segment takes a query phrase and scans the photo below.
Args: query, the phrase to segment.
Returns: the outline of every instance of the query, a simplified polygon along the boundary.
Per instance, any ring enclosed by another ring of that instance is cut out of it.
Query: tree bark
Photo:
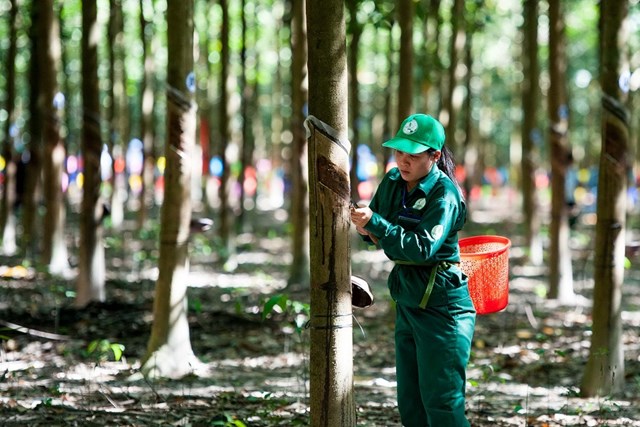
[[[310,242],[311,279],[310,300],[311,309],[310,330],[310,393],[311,427],[334,427],[355,426],[356,421],[353,382],[352,323],[349,233],[350,223],[348,210],[350,190],[348,168],[349,145],[346,138],[348,117],[347,112],[347,74],[344,5],[340,0],[307,0],[309,94],[309,114],[316,117],[307,121],[309,148],[310,208]]]
[[[463,149],[461,153],[461,160],[464,165],[465,176],[464,180],[461,184],[464,190],[467,204],[467,217],[471,217],[471,213],[474,207],[471,198],[471,193],[473,188],[478,188],[482,185],[481,148],[478,142],[477,128],[474,124],[472,103],[474,94],[474,88],[472,83],[474,63],[473,48],[473,36],[484,23],[481,14],[474,19],[468,19],[466,22],[466,29],[467,35],[464,50],[464,64],[467,71],[464,76],[463,81],[466,94],[461,112],[462,120],[464,128],[464,134]],[[476,6],[480,8],[481,4]]]
[[[398,23],[401,31],[400,40],[399,68],[398,75],[399,80],[398,85],[398,100],[397,123],[400,124],[408,116],[413,113],[413,68],[414,60],[413,37],[414,4],[413,0],[401,0],[397,2],[398,12]]]
[[[602,149],[599,168],[596,234],[595,238],[593,323],[590,350],[581,388],[582,396],[599,396],[620,394],[624,387],[624,354],[622,336],[621,306],[625,248],[627,180],[629,152],[629,117],[625,105],[627,91],[619,85],[621,75],[629,70],[626,50],[628,39],[625,23],[628,12],[628,1],[603,0],[600,4],[600,29],[601,39],[600,48],[602,100]]]
[[[292,253],[293,259],[291,264],[288,285],[302,287],[308,286],[310,274],[309,269],[309,231],[308,180],[308,149],[304,129],[304,112],[308,98],[308,90],[306,82],[307,66],[307,47],[305,1],[293,0],[292,5],[293,10],[292,31],[292,49],[293,55],[292,78],[292,127],[293,133],[291,167],[292,186],[291,203],[291,218],[293,227],[292,240]]]
[[[241,67],[238,86],[241,96],[240,115],[242,120],[241,137],[241,153],[240,157],[241,165],[240,172],[238,177],[239,197],[239,214],[236,219],[235,228],[236,233],[241,233],[247,224],[245,212],[246,186],[246,177],[250,167],[252,168],[254,151],[253,146],[253,140],[250,135],[249,117],[250,87],[247,81],[247,70],[246,66],[247,60],[247,19],[245,9],[246,0],[241,0],[240,6],[241,28],[241,38],[240,65]]]
[[[465,9],[464,0],[454,0],[453,8],[451,12],[452,28],[452,33],[450,49],[450,62],[448,70],[448,87],[445,95],[445,104],[440,116],[441,121],[446,129],[447,145],[455,152],[458,147],[456,139],[457,115],[461,108],[461,97],[456,97],[456,90],[462,78],[461,74],[463,67],[459,67],[459,62],[462,60],[467,36],[465,30]]]
[[[566,43],[564,33],[564,22],[560,0],[549,0],[549,63],[550,85],[548,99],[549,130],[552,198],[551,209],[549,267],[549,298],[557,299],[562,303],[571,303],[575,300],[571,254],[569,245],[570,237],[567,196],[566,191],[566,178],[568,170],[572,163],[572,154],[568,136],[569,120],[569,111],[566,84]]]
[[[422,67],[424,71],[421,90],[422,96],[422,108],[426,111],[439,111],[442,98],[440,91],[440,85],[442,70],[442,65],[439,54],[440,50],[440,40],[442,19],[440,13],[440,0],[427,0],[426,13],[424,24],[425,52],[423,56],[423,62]]]
[[[24,207],[22,219],[23,227],[22,245],[25,249],[26,258],[35,263],[37,255],[41,246],[38,239],[35,224],[37,216],[37,206],[40,191],[42,170],[42,112],[38,105],[41,89],[39,70],[39,59],[30,61],[29,74],[29,129],[31,140],[28,146],[29,161],[26,166],[26,173],[24,199]],[[38,58],[40,49],[40,12],[39,7],[31,7],[31,26],[29,30],[29,37],[31,45],[31,58]]]
[[[351,38],[348,47],[349,51],[348,60],[349,92],[349,121],[351,125],[351,143],[354,148],[351,153],[350,182],[351,180],[351,198],[357,202],[360,197],[358,187],[360,181],[357,174],[358,166],[358,148],[360,138],[359,125],[361,121],[360,110],[359,92],[360,88],[358,80],[358,65],[360,38],[364,27],[358,21],[357,15],[359,3],[358,0],[349,0],[346,2],[349,12],[350,18],[348,32]]]
[[[39,22],[40,26],[39,55],[41,92],[39,102],[42,113],[42,131],[44,151],[43,162],[44,170],[43,191],[46,214],[44,218],[43,253],[43,262],[48,265],[49,271],[54,274],[63,274],[69,269],[67,248],[64,235],[65,213],[65,207],[63,202],[62,181],[66,151],[60,132],[60,114],[53,101],[58,91],[57,78],[61,56],[61,51],[57,18],[54,12],[53,0],[43,0],[37,2],[40,12]]]
[[[193,166],[192,153],[195,147],[196,127],[196,106],[194,100],[195,84],[193,72],[194,63],[193,50],[193,0],[169,1],[166,14],[168,21],[167,121],[167,141],[165,151],[166,162],[165,175],[165,190],[161,213],[159,275],[156,285],[153,312],[154,320],[146,354],[142,361],[142,370],[145,375],[152,377],[180,378],[192,372],[198,364],[190,343],[190,334],[187,316],[187,290],[189,265],[188,250],[191,214],[191,170]]]
[[[142,47],[143,51],[142,59],[143,72],[140,91],[141,93],[140,106],[141,110],[140,131],[141,139],[143,143],[144,161],[142,181],[142,186],[138,214],[138,224],[140,229],[144,224],[147,216],[147,209],[154,204],[154,172],[156,156],[155,149],[153,126],[154,88],[153,90],[154,62],[152,48],[152,41],[153,37],[147,35],[151,30],[151,22],[145,17],[145,5],[150,0],[140,0],[140,23]]]
[[[20,159],[14,156],[12,131],[12,127],[15,123],[14,111],[16,90],[16,78],[15,60],[17,53],[17,30],[18,0],[11,0],[9,14],[9,47],[6,58],[6,67],[5,108],[7,115],[4,132],[5,139],[2,145],[2,155],[5,159],[4,180],[2,184],[2,198],[0,208],[0,233],[2,237],[2,253],[6,255],[13,255],[17,249],[16,238],[16,222],[14,206],[16,199],[17,184],[16,179],[16,172]]]
[[[115,228],[119,228],[124,220],[124,205],[127,195],[127,185],[125,172],[116,170],[116,159],[124,157],[129,139],[128,104],[126,93],[126,78],[124,32],[124,20],[121,0],[110,0],[110,17],[108,27],[110,74],[110,103],[107,116],[109,125],[109,140],[110,152],[114,160],[111,180],[110,211],[111,224]]]
[[[310,322],[311,338],[310,367],[311,391],[311,425],[327,427],[340,426],[355,426],[355,408],[353,387],[352,318],[350,279],[350,260],[349,205],[350,191],[348,169],[348,156],[351,145],[346,141],[338,139],[336,131],[311,115],[306,121],[309,132],[309,162],[310,182],[317,183],[310,188],[311,236],[311,318]]]
[[[100,160],[103,142],[101,136],[100,121],[101,117],[100,108],[98,73],[98,55],[97,0],[89,0],[82,3],[82,24],[83,28],[82,51],[82,95],[83,105],[82,150],[84,169],[83,195],[81,205],[79,263],[75,306],[82,307],[92,301],[105,301],[105,261],[102,220],[104,213],[104,204],[101,200],[100,192],[101,180],[101,165]]]
[[[382,138],[381,143],[393,137],[396,128],[400,125],[401,121],[396,123],[393,119],[392,110],[393,88],[389,84],[384,91],[383,123]],[[373,151],[382,150],[382,155],[383,175],[391,158],[392,150],[378,145]],[[382,49],[388,49],[393,52],[394,40],[392,28],[388,31],[387,46]],[[391,83],[395,71],[393,61],[390,60],[387,72],[387,81]]]
[[[225,270],[232,271],[238,266],[235,254],[235,242],[231,225],[233,210],[230,198],[231,192],[232,180],[227,148],[231,142],[229,108],[229,94],[227,88],[227,83],[229,78],[230,56],[229,35],[230,27],[227,0],[220,0],[220,5],[222,12],[222,24],[220,32],[221,54],[219,120],[219,150],[218,154],[222,163],[222,174],[220,178],[219,197],[220,202],[219,227],[219,236],[223,246],[221,256],[225,264]]]
[[[531,264],[536,265],[541,265],[543,260],[543,250],[540,229],[539,202],[537,198],[535,174],[537,167],[537,156],[538,150],[536,145],[541,139],[541,134],[537,124],[537,114],[540,95],[539,80],[538,41],[538,0],[524,0],[523,49],[522,56],[524,77],[522,92],[523,121],[521,138],[522,142],[521,177],[522,204],[524,219],[526,248],[528,248],[527,255]]]

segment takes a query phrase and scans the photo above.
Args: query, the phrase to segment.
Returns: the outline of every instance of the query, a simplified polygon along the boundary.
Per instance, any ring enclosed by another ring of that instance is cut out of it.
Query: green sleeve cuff
[[[374,212],[371,218],[364,228],[375,236],[379,239],[381,239],[385,237],[387,233],[387,230],[390,225],[390,223],[380,215],[378,213]]]

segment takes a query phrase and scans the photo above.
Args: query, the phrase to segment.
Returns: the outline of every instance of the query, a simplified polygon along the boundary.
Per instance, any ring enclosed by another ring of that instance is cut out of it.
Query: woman
[[[395,334],[398,406],[403,425],[407,427],[459,427],[470,426],[465,414],[465,370],[468,362],[475,323],[475,310],[469,295],[466,277],[458,267],[459,260],[458,233],[463,227],[466,217],[466,205],[454,176],[455,165],[448,149],[444,147],[445,137],[443,126],[430,115],[414,114],[404,120],[396,136],[382,145],[395,150],[396,167],[386,174],[368,207],[352,208],[351,219],[357,230],[364,238],[380,246],[395,265],[388,279],[390,294],[396,302],[396,317]]]

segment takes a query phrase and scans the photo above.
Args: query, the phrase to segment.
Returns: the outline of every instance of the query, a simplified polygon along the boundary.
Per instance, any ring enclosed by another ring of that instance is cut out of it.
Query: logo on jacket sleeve
[[[440,239],[442,237],[444,229],[443,225],[439,224],[437,224],[432,228],[431,233],[433,239],[436,240]]]

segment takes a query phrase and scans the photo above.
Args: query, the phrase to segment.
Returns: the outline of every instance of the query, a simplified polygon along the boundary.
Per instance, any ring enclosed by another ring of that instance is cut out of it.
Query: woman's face
[[[420,180],[428,174],[441,155],[441,151],[425,152],[418,154],[410,154],[396,150],[395,155],[396,162],[402,178],[408,183],[409,189],[412,189],[417,183]]]

